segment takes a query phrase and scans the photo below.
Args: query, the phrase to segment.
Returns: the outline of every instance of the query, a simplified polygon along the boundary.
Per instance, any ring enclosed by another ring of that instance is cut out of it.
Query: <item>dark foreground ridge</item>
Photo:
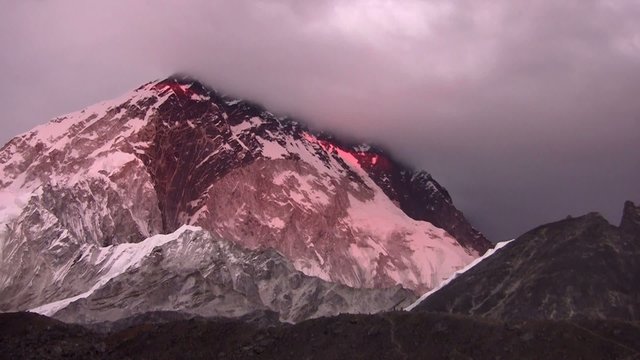
[[[295,325],[280,324],[275,326],[237,320],[214,320],[194,319],[173,321],[168,323],[139,325],[104,335],[76,325],[70,325],[32,313],[12,313],[0,314],[0,359],[260,359],[595,359],[640,359],[640,324],[616,321],[534,321],[511,325],[500,322],[446,314],[395,312],[373,315],[343,315],[306,321]]]
[[[416,307],[415,311],[445,312],[492,318],[505,321],[541,319],[614,319],[640,321],[640,209],[631,202],[626,202],[620,227],[609,224],[598,212],[541,226],[521,236],[429,297]]]

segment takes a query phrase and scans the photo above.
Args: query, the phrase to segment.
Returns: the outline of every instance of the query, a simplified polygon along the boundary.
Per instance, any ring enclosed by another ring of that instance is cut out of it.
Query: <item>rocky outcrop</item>
[[[640,238],[640,206],[636,206],[632,201],[626,201],[624,205],[623,214],[620,225],[620,229],[636,237]]]
[[[539,319],[563,319],[586,318],[640,320],[640,243],[626,233],[634,225],[635,209],[627,203],[623,224],[625,231],[608,223],[603,217],[596,213],[541,226],[523,235],[453,280],[441,289],[429,296],[416,307],[414,311],[434,311],[476,315],[506,320]]]

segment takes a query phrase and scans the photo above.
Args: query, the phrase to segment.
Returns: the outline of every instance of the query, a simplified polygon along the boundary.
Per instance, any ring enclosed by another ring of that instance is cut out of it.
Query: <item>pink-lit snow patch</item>
[[[328,153],[334,153],[336,154],[351,167],[370,168],[376,168],[384,171],[389,170],[392,166],[391,161],[382,155],[370,152],[371,148],[368,146],[362,146],[355,148],[357,150],[345,149],[327,140],[322,140],[307,132],[303,132],[303,136],[305,140],[311,143],[319,145],[322,149]]]
[[[404,254],[392,260],[385,270],[388,276],[397,283],[413,289],[429,289],[437,285],[457,270],[472,261],[476,257],[462,247],[449,235],[443,230],[426,221],[417,221],[408,217],[376,187],[373,199],[362,201],[349,195],[350,206],[348,209],[349,223],[364,234],[371,234],[364,238],[368,241],[355,243],[349,251],[361,266],[365,277],[369,274],[373,275],[377,270],[380,259],[387,253],[388,249],[406,248],[407,251],[394,251],[395,254]]]

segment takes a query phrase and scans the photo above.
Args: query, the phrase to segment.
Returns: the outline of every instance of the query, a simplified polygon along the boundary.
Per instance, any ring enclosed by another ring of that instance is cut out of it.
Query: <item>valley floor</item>
[[[431,313],[390,312],[376,315],[343,315],[306,321],[293,325],[284,324],[270,325],[263,322],[247,322],[229,319],[197,319],[173,321],[162,324],[141,324],[104,334],[32,313],[0,313],[0,359],[284,359],[640,359],[640,323],[609,321],[537,321],[509,324],[477,318]]]

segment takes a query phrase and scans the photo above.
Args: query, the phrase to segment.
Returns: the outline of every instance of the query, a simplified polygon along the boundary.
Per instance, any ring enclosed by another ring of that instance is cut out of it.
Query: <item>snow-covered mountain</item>
[[[198,226],[212,233],[212,237],[229,240],[249,249],[273,248],[290,261],[297,270],[320,279],[357,288],[383,288],[399,285],[420,293],[429,290],[485,252],[490,243],[470,225],[453,205],[450,196],[429,174],[408,169],[377,148],[356,144],[347,144],[325,134],[315,133],[293,120],[278,117],[253,104],[223,96],[189,78],[174,77],[152,82],[122,96],[55,119],[11,140],[0,151],[0,292],[0,310],[28,309],[75,296],[92,290],[98,278],[104,279],[106,268],[86,266],[87,256],[101,257],[112,249],[131,243],[147,243],[151,236],[173,233],[185,225]],[[98,259],[91,258],[94,265],[103,263]]]

